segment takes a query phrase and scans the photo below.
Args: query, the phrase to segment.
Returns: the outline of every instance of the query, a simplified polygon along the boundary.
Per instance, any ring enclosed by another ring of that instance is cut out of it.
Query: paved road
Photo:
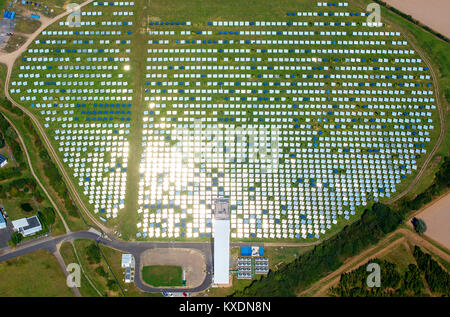
[[[203,243],[167,242],[128,242],[117,240],[113,238],[104,238],[92,232],[87,231],[73,232],[57,237],[43,237],[29,243],[21,245],[15,249],[7,248],[0,250],[0,262],[12,259],[44,248],[54,254],[57,249],[56,245],[63,242],[78,239],[87,239],[94,240],[101,244],[118,250],[123,252],[130,253],[134,256],[136,265],[136,271],[134,283],[140,289],[147,292],[161,292],[164,290],[170,292],[199,292],[208,288],[212,282],[212,244],[207,242]],[[206,262],[206,275],[204,280],[201,285],[193,288],[161,288],[151,287],[147,285],[142,281],[140,273],[140,260],[142,252],[153,248],[188,248],[197,250],[205,256]]]

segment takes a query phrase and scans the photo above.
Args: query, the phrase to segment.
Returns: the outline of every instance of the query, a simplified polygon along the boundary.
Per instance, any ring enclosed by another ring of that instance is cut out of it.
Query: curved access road
[[[19,245],[15,249],[5,248],[3,254],[0,253],[0,262],[12,259],[44,248],[54,254],[57,250],[57,245],[63,242],[78,239],[88,239],[93,240],[108,247],[116,249],[122,252],[129,253],[133,255],[135,259],[135,265],[136,271],[134,283],[141,290],[147,292],[160,292],[164,291],[173,292],[199,292],[207,289],[212,284],[212,257],[211,244],[207,242],[198,243],[180,242],[127,242],[114,239],[106,239],[96,233],[88,231],[82,231],[78,232],[72,232],[62,236],[54,237],[49,236],[41,238]],[[141,262],[141,255],[144,251],[154,248],[176,248],[195,249],[203,254],[206,262],[206,275],[201,285],[193,288],[169,288],[153,287],[149,286],[143,282],[139,270]]]

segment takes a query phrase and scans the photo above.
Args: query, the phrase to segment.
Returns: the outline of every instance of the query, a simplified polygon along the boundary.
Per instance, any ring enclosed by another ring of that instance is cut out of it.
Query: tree
[[[14,246],[21,242],[23,237],[19,232],[16,232],[12,233],[11,237],[11,241]]]
[[[8,129],[6,131],[5,135],[6,137],[11,139],[14,140],[17,138],[17,134],[13,128],[12,127],[8,127]]]
[[[43,214],[46,220],[48,225],[50,225],[54,224],[55,220],[55,212],[53,208],[49,207],[45,207],[43,210]]]
[[[95,271],[96,271],[97,274],[107,279],[108,279],[108,273],[105,271],[103,266],[98,266],[100,267],[97,267]]]
[[[92,264],[96,263],[96,264],[100,263],[101,257],[101,255],[99,249],[95,243],[90,243],[86,248],[86,253],[89,263]]]
[[[426,232],[427,228],[425,221],[422,219],[414,217],[412,220],[412,223],[414,227],[415,231],[421,235]]]
[[[20,206],[21,209],[26,212],[30,212],[34,210],[30,203],[26,202],[27,203],[22,203]]]
[[[113,291],[117,291],[118,290],[118,286],[116,282],[114,280],[110,279],[107,282],[107,286],[109,290]]]

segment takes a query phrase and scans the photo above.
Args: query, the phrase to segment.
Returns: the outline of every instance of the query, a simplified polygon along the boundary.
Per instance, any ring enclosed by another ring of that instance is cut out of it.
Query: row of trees
[[[114,279],[110,278],[110,274],[107,273],[101,263],[101,259],[102,257],[101,252],[99,246],[95,243],[89,243],[85,248],[86,257],[88,261],[91,265],[98,265],[96,269],[95,268],[96,273],[106,279],[106,286],[109,290],[114,291],[118,291],[119,288],[117,283]],[[106,292],[105,294],[103,295],[108,296]]]
[[[414,251],[414,256],[417,262],[420,269],[424,274],[426,280],[431,292],[441,295],[450,296],[450,274],[443,269],[431,256],[430,254],[424,252],[416,245]]]

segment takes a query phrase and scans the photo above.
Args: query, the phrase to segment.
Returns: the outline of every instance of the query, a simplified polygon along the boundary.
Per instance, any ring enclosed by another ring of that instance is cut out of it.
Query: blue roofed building
[[[0,168],[4,167],[7,163],[8,162],[7,158],[2,155],[0,155]]]
[[[0,213],[0,229],[2,229],[6,228],[6,221],[3,216],[1,212]]]

